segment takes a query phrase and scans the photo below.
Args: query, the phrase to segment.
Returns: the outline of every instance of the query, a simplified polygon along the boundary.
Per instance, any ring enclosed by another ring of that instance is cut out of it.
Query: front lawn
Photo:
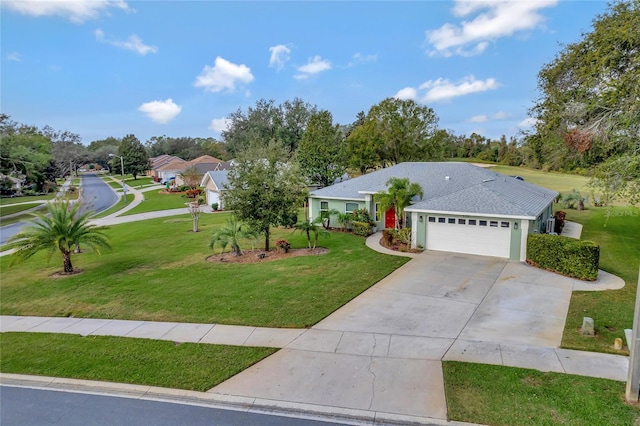
[[[640,209],[628,207],[615,207],[610,210],[603,208],[594,208],[582,211],[566,210],[568,220],[583,224],[583,230],[581,239],[593,241],[600,245],[600,268],[624,279],[626,284],[622,290],[595,292],[573,292],[563,337],[562,346],[566,348],[603,352],[622,353],[613,349],[614,338],[620,337],[625,343],[624,328],[632,328],[636,293],[640,263]],[[594,318],[597,334],[594,338],[580,335],[579,330],[584,316]]]
[[[640,420],[640,407],[627,405],[624,401],[625,386],[624,382],[556,373],[546,373],[535,370],[448,361],[443,363],[443,369],[449,420],[500,426],[567,425],[588,426],[637,425]]]
[[[89,252],[73,256],[74,266],[84,270],[82,274],[52,279],[51,274],[61,270],[61,259],[55,255],[47,267],[44,252],[21,265],[8,269],[9,260],[6,256],[0,259],[2,271],[0,311],[4,315],[66,316],[232,324],[273,327],[306,327],[316,323],[406,262],[407,258],[379,254],[366,247],[363,238],[343,233],[334,233],[329,237],[321,237],[320,245],[331,250],[328,254],[252,264],[226,264],[209,262],[205,259],[212,253],[207,247],[213,228],[223,223],[228,213],[203,214],[199,233],[191,232],[191,220],[188,215],[150,220],[114,226],[107,231],[114,249],[99,257]],[[306,247],[306,236],[289,230],[273,229],[272,242],[280,238],[288,238],[293,248]]]
[[[92,216],[92,219],[102,218],[118,211],[124,208],[130,204],[135,198],[134,194],[127,192],[127,199],[125,203],[121,198],[113,205],[109,208],[96,215]]]
[[[18,204],[0,206],[0,218],[13,214],[21,212],[35,208],[40,208],[45,206],[45,203],[37,202],[32,203]]]
[[[32,202],[39,201],[50,200],[54,198],[56,194],[54,191],[50,193],[45,195],[33,196],[8,197],[0,197],[0,205],[3,206],[27,202]]]
[[[169,341],[103,336],[85,336],[44,333],[0,333],[0,350],[2,354],[0,369],[3,373],[13,373],[116,382],[200,391],[206,391],[275,352],[277,349],[185,343],[178,344]]]
[[[185,208],[185,203],[189,201],[193,201],[193,199],[189,200],[184,197],[182,193],[166,193],[161,190],[151,190],[143,193],[145,198],[144,201],[134,208],[124,213],[123,216],[148,212],[172,209]]]

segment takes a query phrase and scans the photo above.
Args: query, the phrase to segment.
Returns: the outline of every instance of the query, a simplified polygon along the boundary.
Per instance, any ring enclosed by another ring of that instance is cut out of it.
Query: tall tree
[[[360,127],[365,129],[369,138],[379,140],[378,155],[384,166],[391,165],[407,161],[426,161],[442,158],[442,149],[437,138],[433,138],[437,129],[438,118],[433,110],[429,107],[421,105],[412,100],[403,100],[395,98],[387,98],[370,109],[365,120],[365,125]]]
[[[98,253],[100,248],[110,248],[109,240],[103,232],[104,228],[98,227],[89,223],[89,216],[94,213],[88,210],[81,214],[81,203],[72,203],[68,201],[52,202],[47,204],[47,214],[36,214],[37,219],[33,220],[30,225],[11,238],[9,247],[17,250],[12,254],[14,262],[21,262],[44,250],[49,251],[49,258],[57,251],[62,254],[64,273],[74,273],[71,257],[72,251],[77,245],[84,244]]]
[[[416,183],[411,183],[408,178],[390,178],[386,183],[387,187],[387,191],[381,191],[375,195],[376,201],[380,203],[381,211],[385,211],[391,208],[395,209],[395,229],[398,230],[403,226],[404,222],[403,218],[404,214],[404,209],[410,205],[415,196],[422,198],[424,194],[420,185]]]
[[[297,155],[299,160],[302,174],[307,178],[310,183],[319,185],[323,187],[331,185],[344,174],[346,167],[345,161],[346,157],[345,143],[342,134],[337,126],[333,125],[332,114],[328,111],[324,110],[311,115],[304,133],[300,142]]]
[[[140,141],[132,133],[123,138],[119,146],[117,155],[122,157],[124,165],[124,174],[131,173],[136,180],[139,174],[142,174],[149,169],[149,158],[146,150]],[[121,163],[119,158],[113,157],[110,163],[112,170],[116,170],[122,173],[120,170]]]
[[[274,141],[283,147],[283,160],[290,158],[297,149],[300,140],[303,134],[310,116],[317,108],[296,98],[292,101],[287,101],[283,104],[277,106],[274,100],[259,99],[253,107],[249,107],[246,113],[239,109],[228,116],[230,123],[227,130],[222,132],[227,151],[231,157],[235,157],[257,144],[264,147]]]
[[[251,228],[265,235],[265,250],[269,251],[270,228],[279,224],[296,213],[308,194],[307,187],[296,163],[285,163],[280,160],[286,155],[282,146],[276,143],[272,143],[266,147],[255,146],[237,157],[237,164],[229,171],[228,178],[229,184],[222,196],[225,208],[234,212],[240,220],[247,222]]]
[[[110,155],[116,153],[117,153],[121,140],[113,137],[107,137],[106,139],[100,140],[92,141],[87,148],[93,160],[103,168],[108,168],[109,164],[112,159]]]
[[[366,174],[369,170],[373,170],[382,165],[382,160],[380,154],[383,150],[383,144],[382,135],[376,131],[375,124],[373,121],[365,122],[352,130],[347,138],[347,157],[349,167],[357,170],[362,174]]]
[[[570,168],[597,164],[612,156],[623,154],[640,155],[640,79],[640,0],[628,0],[611,2],[607,11],[594,19],[592,31],[583,34],[580,41],[565,46],[559,54],[539,72],[538,79],[541,96],[530,112],[537,120],[536,130],[537,137],[527,138],[527,145],[531,145],[527,157],[553,168]]]

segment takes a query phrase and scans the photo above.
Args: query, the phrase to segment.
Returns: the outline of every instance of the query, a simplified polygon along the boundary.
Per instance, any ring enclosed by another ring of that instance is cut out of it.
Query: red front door
[[[385,212],[385,228],[395,228],[395,208],[391,208]]]

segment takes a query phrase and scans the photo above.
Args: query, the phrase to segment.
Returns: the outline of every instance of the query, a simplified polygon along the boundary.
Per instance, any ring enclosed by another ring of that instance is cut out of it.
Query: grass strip
[[[181,208],[185,208],[185,202],[191,201],[184,197],[182,193],[165,193],[160,189],[158,190],[144,191],[144,201],[137,206],[123,214],[123,216],[149,212]]]
[[[146,385],[198,391],[206,391],[264,358],[274,353],[278,349],[185,343],[179,344],[169,341],[103,336],[85,336],[45,333],[0,333],[1,362],[0,370],[5,373],[25,374]]]
[[[92,216],[92,219],[95,219],[104,217],[121,210],[134,200],[135,196],[134,194],[128,193],[127,195],[127,199],[126,203],[122,201],[122,197],[113,205],[108,209],[96,215]]]
[[[614,338],[620,338],[625,342],[624,328],[632,328],[640,258],[640,209],[629,207],[614,207],[610,209],[602,208],[594,208],[582,211],[566,210],[568,220],[583,224],[582,239],[592,241],[600,245],[600,268],[622,278],[626,284],[624,288],[615,291],[573,292],[562,341],[562,347],[573,349],[622,354],[627,354],[629,350],[617,351],[613,349]],[[594,318],[596,329],[596,337],[582,336],[579,331],[584,317]]]
[[[7,205],[0,207],[0,218],[9,215],[17,213],[36,208],[42,208],[46,204],[37,202],[35,203],[23,204],[11,205]]]
[[[635,425],[640,421],[640,407],[627,405],[624,401],[625,384],[617,381],[533,370],[508,367],[447,361],[443,363],[444,380],[449,419],[451,420],[499,426],[559,425],[592,426]]]

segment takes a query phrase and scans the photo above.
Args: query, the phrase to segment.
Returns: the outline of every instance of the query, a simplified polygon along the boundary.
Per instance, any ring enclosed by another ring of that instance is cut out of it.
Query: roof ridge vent
[[[445,180],[448,181],[450,180],[450,176],[445,176]]]

